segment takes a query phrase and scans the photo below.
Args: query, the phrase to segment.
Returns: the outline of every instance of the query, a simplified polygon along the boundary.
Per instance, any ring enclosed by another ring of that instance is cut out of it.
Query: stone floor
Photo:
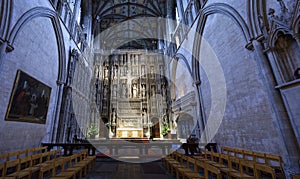
[[[95,170],[90,173],[89,175],[84,178],[87,179],[174,179],[174,177],[170,176],[161,165],[161,160],[151,162],[147,163],[128,163],[108,158],[97,158],[96,163]]]

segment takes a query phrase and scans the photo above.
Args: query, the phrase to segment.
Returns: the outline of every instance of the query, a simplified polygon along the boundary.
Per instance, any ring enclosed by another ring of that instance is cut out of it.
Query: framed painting
[[[6,121],[10,121],[29,122],[34,123],[45,124],[49,105],[49,101],[51,92],[51,88],[43,83],[39,81],[22,71],[18,69],[14,84],[9,103],[5,119]]]

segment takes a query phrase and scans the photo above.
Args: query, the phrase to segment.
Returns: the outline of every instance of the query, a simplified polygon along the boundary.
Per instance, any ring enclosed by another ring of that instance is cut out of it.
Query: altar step
[[[149,143],[150,140],[147,138],[118,138],[114,137],[114,138],[109,139],[115,141],[121,140],[125,140],[130,142],[139,143]]]

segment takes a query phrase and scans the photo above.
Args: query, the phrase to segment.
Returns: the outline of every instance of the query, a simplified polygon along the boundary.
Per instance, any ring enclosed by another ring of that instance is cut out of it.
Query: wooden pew
[[[172,155],[169,157],[165,159],[165,166],[167,170],[168,173],[172,173],[172,169],[171,168],[173,164],[180,164],[178,159],[178,155],[174,154],[176,153],[174,151],[173,155]]]
[[[255,164],[255,174],[256,178],[262,178],[260,177],[266,174],[269,174],[272,179],[276,179],[276,177],[275,170],[271,167],[265,165],[259,164]]]
[[[54,173],[55,173],[53,177],[59,177],[68,178],[68,179],[70,178],[75,179],[76,177],[76,172],[74,171],[65,171],[65,164],[69,162],[70,160],[70,158],[64,158],[63,160],[59,160],[54,162]],[[59,167],[61,171],[58,171],[58,169]]]
[[[174,166],[176,178],[179,179],[180,176],[178,175],[182,175],[184,171],[185,172],[192,172],[189,167],[190,164],[188,160],[189,157],[185,155],[181,155],[180,157],[182,161],[181,164]]]
[[[178,168],[176,171],[176,178],[179,179],[181,175],[182,176],[184,177],[182,178],[189,178],[187,179],[198,178],[205,178],[198,173],[198,168],[196,164],[196,159],[189,157],[187,159],[187,163],[185,168]],[[192,169],[191,167],[192,165]]]
[[[243,158],[245,161],[254,162],[255,162],[254,152],[253,151],[243,150]]]
[[[3,176],[6,177],[6,176],[9,177],[23,178],[27,177],[25,178],[29,178],[31,177],[31,173],[27,171],[20,171],[20,159],[15,159],[17,160],[12,160],[5,162],[5,166]],[[12,172],[10,173],[7,172]]]
[[[183,154],[177,153],[176,152],[175,157],[176,162],[170,162],[169,165],[169,171],[171,172],[168,172],[172,175],[176,176],[176,172],[178,168],[182,168],[184,167],[184,163],[183,162],[185,158],[186,160],[186,156]]]
[[[77,153],[79,154],[75,154],[71,156],[70,155],[70,159],[67,164],[68,167],[66,171],[69,172],[69,171],[74,172],[75,172],[75,175],[77,175],[78,173],[79,179],[83,178],[82,177],[82,173],[84,168],[85,167],[81,166],[78,165],[79,161],[78,163],[78,158],[81,158],[81,153]]]
[[[5,162],[1,162],[0,165],[0,170],[1,174],[0,172],[1,175],[0,176],[3,177],[4,177],[5,172],[4,174],[5,170]]]
[[[207,179],[212,178],[208,176],[210,176],[210,174],[216,175],[217,179],[222,179],[222,177],[220,169],[209,164],[206,164],[205,167],[205,178]]]
[[[297,174],[290,174],[290,178],[293,179],[300,179],[300,174],[296,175]]]
[[[7,161],[19,159],[19,155],[20,157],[19,153],[20,155],[19,151],[15,152],[9,152],[8,154]]]
[[[275,169],[276,176],[282,178],[286,178],[285,175],[284,171],[283,170],[282,160],[281,156],[269,154],[266,154],[266,164],[271,167]]]
[[[255,179],[255,177],[254,172],[252,175],[248,175],[246,172],[245,174],[244,167],[250,167],[254,166],[252,164],[248,162],[248,163],[244,161],[241,159],[235,159],[238,161],[234,161],[237,163],[239,171],[238,169],[237,173],[236,171],[229,172],[229,178],[233,178],[231,177],[238,179]],[[253,168],[254,170],[254,167]]]

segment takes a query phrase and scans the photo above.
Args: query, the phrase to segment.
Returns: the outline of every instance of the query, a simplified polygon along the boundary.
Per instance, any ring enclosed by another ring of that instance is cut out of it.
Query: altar
[[[116,138],[143,138],[143,129],[141,128],[118,128],[116,132]]]
[[[167,115],[168,108],[167,87],[167,80],[163,74],[164,64],[163,57],[155,53],[151,53],[144,51],[137,52],[137,51],[120,50],[115,52],[108,59],[103,59],[105,64],[111,64],[111,66],[104,65],[102,70],[103,74],[102,78],[103,82],[103,102],[101,118],[104,119],[109,129],[108,136],[111,139],[123,139],[127,138],[132,139],[141,139],[160,138],[160,126],[162,121],[159,119]],[[155,123],[155,134],[152,135],[153,120]]]

